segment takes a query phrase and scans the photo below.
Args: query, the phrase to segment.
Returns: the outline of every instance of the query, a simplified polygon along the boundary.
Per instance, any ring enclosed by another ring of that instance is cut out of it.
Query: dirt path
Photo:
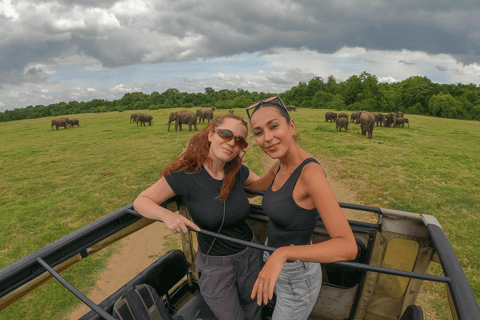
[[[163,223],[155,223],[121,240],[121,249],[111,257],[107,263],[105,271],[100,274],[94,289],[88,296],[91,300],[97,304],[113,293],[152,263],[159,257],[155,256],[161,251],[164,243],[163,237],[168,234],[168,230]],[[345,185],[335,179],[336,175],[333,166],[329,166],[325,161],[321,163],[327,173],[328,180],[338,202],[358,203],[354,192],[345,188]],[[348,219],[375,222],[372,217],[369,217],[354,210],[342,209]],[[72,312],[69,319],[76,320],[91,310],[86,305],[82,304]],[[267,171],[275,161],[265,154],[262,154],[262,161]]]

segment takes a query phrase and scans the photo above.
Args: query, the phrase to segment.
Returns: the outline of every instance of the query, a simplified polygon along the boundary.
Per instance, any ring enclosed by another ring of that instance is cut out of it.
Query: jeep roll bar
[[[49,272],[55,277],[61,277],[53,268],[61,271],[102,248],[154,222],[154,220],[145,219],[133,209],[133,205],[129,204],[55,241],[0,270],[0,311],[46,281],[45,272]],[[392,269],[353,262],[336,262],[335,265],[368,271],[438,282],[447,283],[452,297],[456,313],[459,320],[480,320],[480,310],[474,294],[463,270],[448,240],[438,222],[433,216],[425,215],[420,215],[429,233],[436,251],[439,257],[445,276],[438,276]],[[357,210],[373,212],[381,216],[387,212],[391,214],[400,213],[407,216],[414,214],[405,212],[345,203],[339,203],[340,207]],[[201,229],[200,233],[234,242],[258,249],[273,252],[275,248],[236,239]],[[251,215],[254,219],[259,220],[259,215],[264,215],[260,206],[251,204]],[[180,197],[173,197],[161,205],[166,206],[173,202],[181,203]],[[263,192],[245,190],[263,196]],[[326,235],[315,231],[314,234]],[[318,226],[323,225],[319,221]]]

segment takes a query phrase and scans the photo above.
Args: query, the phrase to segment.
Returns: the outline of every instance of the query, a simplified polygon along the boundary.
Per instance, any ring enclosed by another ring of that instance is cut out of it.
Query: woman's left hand
[[[261,306],[262,302],[266,305],[273,297],[274,290],[275,284],[279,276],[283,269],[286,259],[281,253],[279,249],[278,249],[272,253],[264,266],[260,272],[254,285],[252,291],[251,295],[252,299],[257,298],[257,304]]]

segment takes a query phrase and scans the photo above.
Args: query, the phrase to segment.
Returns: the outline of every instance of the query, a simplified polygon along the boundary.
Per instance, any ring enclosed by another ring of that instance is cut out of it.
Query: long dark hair
[[[244,119],[236,115],[227,114],[223,116],[216,118],[199,133],[193,136],[190,140],[184,152],[179,157],[179,158],[161,172],[161,175],[167,176],[175,172],[184,171],[188,170],[189,173],[197,173],[202,167],[205,162],[211,163],[212,161],[208,156],[211,143],[208,139],[209,133],[215,132],[215,128],[222,124],[226,118],[234,119],[239,121],[244,125],[248,133],[248,126]],[[235,158],[225,164],[224,169],[224,178],[222,183],[221,192],[217,198],[221,201],[226,201],[227,198],[235,180],[236,175],[241,167],[243,160],[244,153],[240,156],[240,152]]]

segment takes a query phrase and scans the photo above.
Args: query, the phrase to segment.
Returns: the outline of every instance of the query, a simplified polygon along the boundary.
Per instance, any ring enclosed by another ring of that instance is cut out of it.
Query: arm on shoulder
[[[280,166],[280,161],[276,161],[272,166],[267,172],[266,174],[261,177],[260,177],[250,170],[250,174],[246,181],[245,182],[245,188],[262,191],[264,191],[269,187],[275,176]]]

